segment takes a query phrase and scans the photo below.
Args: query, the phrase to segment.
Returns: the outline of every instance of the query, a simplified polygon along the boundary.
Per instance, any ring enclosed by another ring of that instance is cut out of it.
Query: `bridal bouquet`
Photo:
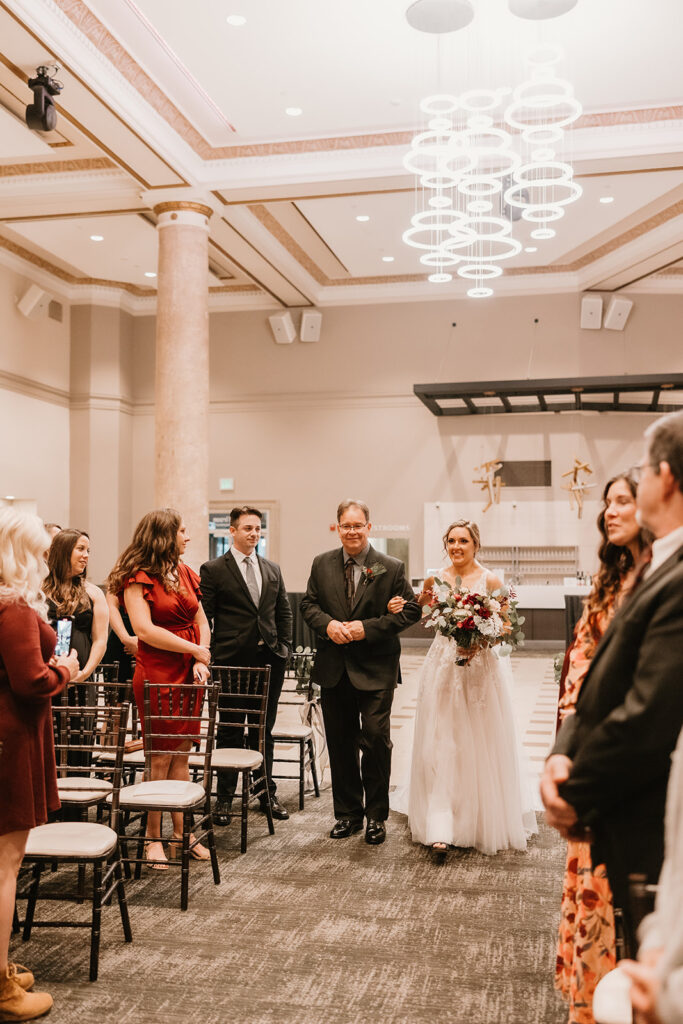
[[[457,576],[454,589],[438,578],[434,579],[433,598],[423,610],[423,622],[426,628],[432,628],[454,642],[456,649],[456,665],[466,665],[479,650],[498,646],[500,654],[509,655],[514,648],[523,644],[524,634],[521,627],[525,620],[517,611],[517,600],[513,590],[504,586],[490,593],[481,594],[471,591],[463,585],[461,579]]]

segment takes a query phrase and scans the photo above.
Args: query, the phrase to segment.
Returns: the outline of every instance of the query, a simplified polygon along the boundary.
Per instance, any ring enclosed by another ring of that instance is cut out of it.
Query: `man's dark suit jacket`
[[[575,714],[567,717],[559,733],[553,752],[569,755],[573,762],[570,778],[559,787],[560,794],[575,808],[581,822],[592,827],[596,837],[592,852],[593,864],[605,862],[618,905],[624,907],[629,872],[645,873],[652,882],[657,880],[663,857],[664,808],[671,756],[683,723],[683,546],[676,552],[644,580],[616,614],[601,640],[580,691]]]
[[[270,651],[281,658],[287,658],[292,646],[292,613],[279,566],[257,555],[262,578],[262,587],[258,609],[254,604],[241,571],[231,551],[222,556],[204,563],[200,570],[202,604],[212,629],[211,649],[212,659],[216,664],[230,664],[235,654],[243,648],[257,645],[261,639]]]
[[[378,563],[387,568],[385,572],[371,579],[362,576],[355,593],[353,609],[348,609],[345,592],[344,567],[345,554],[343,548],[323,553],[314,559],[306,594],[301,603],[301,612],[307,623],[318,634],[317,649],[311,679],[322,687],[335,686],[345,670],[355,688],[368,691],[394,688],[397,682],[400,652],[398,634],[420,618],[421,610],[405,577],[404,565],[400,560],[377,552],[370,546],[365,562],[366,569]],[[325,630],[331,620],[347,621],[360,620],[363,624],[366,637],[362,640],[340,645],[330,640]],[[387,612],[388,600],[398,594],[408,602],[399,614]]]

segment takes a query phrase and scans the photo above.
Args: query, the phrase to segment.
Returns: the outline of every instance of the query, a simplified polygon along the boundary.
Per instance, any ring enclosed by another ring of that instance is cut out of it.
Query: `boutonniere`
[[[371,582],[374,578],[387,572],[386,566],[379,562],[377,562],[370,566],[362,566],[362,574],[366,582]]]

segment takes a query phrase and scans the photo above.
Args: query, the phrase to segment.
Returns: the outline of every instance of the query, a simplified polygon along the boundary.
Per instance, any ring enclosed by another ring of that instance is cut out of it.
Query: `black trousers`
[[[389,810],[389,788],[392,742],[390,736],[390,717],[394,692],[393,688],[369,691],[355,689],[346,672],[335,686],[321,688],[321,702],[330,762],[335,817],[361,821],[365,815],[369,819],[386,821]]]
[[[274,745],[272,731],[276,720],[278,704],[283,684],[287,659],[275,655],[265,644],[239,650],[226,664],[237,666],[262,667],[271,666],[269,693],[267,706],[265,736],[265,765],[268,787],[272,796],[276,791],[276,784],[272,777]],[[236,727],[221,725],[219,711],[219,722],[216,733],[216,744],[218,748],[243,746],[243,731]],[[238,773],[229,771],[219,771],[217,775],[217,800],[229,802],[233,799],[237,783]],[[258,748],[258,732],[250,729],[249,746],[253,749]]]

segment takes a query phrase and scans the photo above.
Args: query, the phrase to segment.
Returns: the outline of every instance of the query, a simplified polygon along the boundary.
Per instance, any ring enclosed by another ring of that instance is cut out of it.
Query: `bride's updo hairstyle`
[[[479,527],[475,522],[464,519],[459,519],[449,525],[442,539],[444,550],[447,550],[447,542],[451,531],[455,528],[463,528],[467,530],[475,546],[475,557],[479,550],[481,545]]]

